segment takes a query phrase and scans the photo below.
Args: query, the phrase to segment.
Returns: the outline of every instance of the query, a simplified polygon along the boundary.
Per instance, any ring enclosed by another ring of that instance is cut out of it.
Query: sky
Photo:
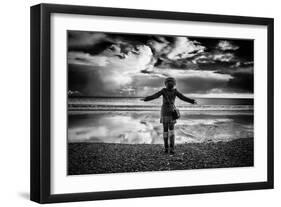
[[[153,94],[164,87],[164,81],[166,77],[174,77],[177,82],[176,86],[178,90],[187,95],[194,97],[247,98],[252,98],[254,89],[253,83],[254,63],[254,40],[197,37],[154,35],[147,35],[93,32],[85,31],[68,31],[68,49],[67,54],[68,76],[68,94],[71,95],[113,97],[141,97]]]

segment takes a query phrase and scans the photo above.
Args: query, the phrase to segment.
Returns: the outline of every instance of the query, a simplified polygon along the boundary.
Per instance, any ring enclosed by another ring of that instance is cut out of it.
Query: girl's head
[[[165,85],[167,89],[173,89],[176,84],[176,82],[175,78],[171,77],[169,77],[165,79]]]

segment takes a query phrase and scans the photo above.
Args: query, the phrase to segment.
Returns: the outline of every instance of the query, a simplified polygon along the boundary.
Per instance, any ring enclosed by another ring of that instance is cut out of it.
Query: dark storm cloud
[[[73,31],[69,31],[68,34],[68,51],[78,51],[86,53],[93,55],[96,55],[100,53],[113,44],[113,43],[110,39],[106,38],[106,35],[102,33],[85,32]]]
[[[211,91],[253,93],[253,53],[254,49],[252,40],[227,39],[219,38],[185,37],[165,36],[143,35],[102,33],[78,31],[68,31],[68,38],[69,89],[73,90],[78,90],[87,95],[96,95],[105,94],[111,96],[117,93],[122,93],[127,91],[136,95],[140,95],[149,91],[159,88],[163,84],[162,80],[168,76],[174,76],[178,81],[178,86],[182,88],[184,93],[208,93]]]
[[[97,91],[103,91],[103,87],[98,87],[103,85],[101,85],[101,80],[99,76],[95,75],[96,72],[89,69],[88,66],[69,64],[68,66],[68,89],[71,91],[79,91],[81,96],[82,95],[86,95],[91,94],[91,91],[89,90],[91,87]]]
[[[103,79],[103,73],[99,67],[97,65],[94,70],[92,66],[84,65],[69,64],[68,69],[68,89],[71,91],[76,91],[80,93],[78,94],[74,94],[72,95],[86,96],[90,95],[91,96],[116,96],[119,92],[114,83],[109,81],[107,84]]]
[[[193,57],[198,54],[204,51],[205,47],[201,45],[198,41],[191,41],[186,37],[159,36],[145,35],[114,34],[108,34],[91,32],[77,31],[69,31],[68,34],[68,51],[78,51],[86,53],[93,55],[98,55],[104,52],[113,54],[120,58],[125,58],[129,53],[138,54],[139,52],[139,46],[146,45],[150,47],[153,54],[154,61],[151,61],[152,64],[159,64],[163,60],[178,60]]]
[[[148,40],[154,39],[150,36],[132,35],[106,34],[93,32],[75,31],[68,31],[68,39],[69,43],[68,47],[68,51],[79,51],[87,53],[94,55],[100,54],[107,49],[113,52],[115,51],[119,53],[120,57],[123,57],[123,55],[128,55],[129,51],[137,54],[138,45],[146,45]]]
[[[238,92],[248,92],[253,93],[254,91],[254,79],[252,74],[248,73],[247,74],[243,73],[234,73],[233,75],[233,79],[232,79],[229,81],[227,87],[236,90]]]
[[[204,94],[209,92],[213,90],[214,89],[221,88],[225,88],[228,82],[220,79],[211,79],[200,77],[195,77],[193,78],[183,79],[179,79],[177,84],[179,88],[181,88],[183,93],[197,93]]]

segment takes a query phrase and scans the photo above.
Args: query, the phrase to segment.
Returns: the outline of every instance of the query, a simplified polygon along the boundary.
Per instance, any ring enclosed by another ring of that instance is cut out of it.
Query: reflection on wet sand
[[[73,114],[69,115],[68,140],[70,142],[93,142],[112,143],[135,144],[162,144],[162,126],[159,122],[159,112],[122,112],[118,112],[96,112],[89,114]],[[218,112],[209,113],[205,114],[197,113],[190,114],[183,111],[181,119],[177,121],[176,128],[176,144],[193,142],[226,141],[241,138],[246,138],[253,137],[253,115],[250,113],[241,114],[237,113],[226,113],[222,114]]]

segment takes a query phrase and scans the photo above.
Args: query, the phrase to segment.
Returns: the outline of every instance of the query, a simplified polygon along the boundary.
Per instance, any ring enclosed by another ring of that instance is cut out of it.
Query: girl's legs
[[[168,126],[169,130],[169,134],[170,148],[170,153],[174,153],[175,138],[174,129],[174,124],[169,124],[169,128]]]
[[[168,131],[169,125],[165,123],[163,123],[163,134],[164,144],[166,154],[168,151],[168,146],[169,148],[168,143]]]

